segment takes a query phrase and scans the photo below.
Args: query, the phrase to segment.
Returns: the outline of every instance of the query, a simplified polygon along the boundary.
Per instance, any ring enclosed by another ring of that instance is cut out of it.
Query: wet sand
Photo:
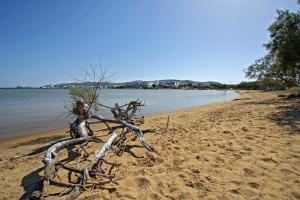
[[[119,185],[113,184],[106,185],[106,189],[100,189],[84,192],[78,199],[229,199],[300,199],[300,100],[278,98],[276,92],[242,91],[239,100],[212,104],[146,117],[142,129],[164,127],[168,115],[170,119],[169,130],[164,133],[158,130],[157,134],[149,133],[145,134],[145,138],[156,148],[159,154],[151,153],[142,148],[132,148],[119,157],[108,154],[110,160],[123,164],[113,172],[122,179],[118,181]],[[0,199],[19,199],[26,191],[30,191],[34,182],[42,176],[43,165],[41,161],[45,151],[51,143],[68,137],[65,129],[4,140],[0,142],[0,180]],[[100,148],[102,144],[96,144],[87,148],[90,153]],[[103,139],[106,139],[105,133],[99,131],[98,135]],[[137,140],[131,144],[139,144]]]

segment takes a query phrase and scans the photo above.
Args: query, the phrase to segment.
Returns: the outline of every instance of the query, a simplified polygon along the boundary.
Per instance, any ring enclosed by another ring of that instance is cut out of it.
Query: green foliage
[[[76,102],[80,99],[81,99],[89,105],[93,102],[93,98],[94,98],[93,93],[93,88],[89,87],[74,87],[69,89],[69,93],[71,97],[72,102]],[[98,98],[97,96],[95,101],[94,99],[94,103],[95,102],[97,102]]]
[[[286,88],[287,86],[287,84],[282,81],[276,80],[274,80],[270,78],[266,78],[258,82],[258,85],[260,89],[267,90],[282,90]]]
[[[254,90],[255,90],[259,89],[259,85],[257,81],[253,81],[251,82],[242,82],[236,86],[238,89]]]
[[[300,11],[294,13],[287,10],[278,10],[276,19],[274,23],[270,26],[268,30],[270,33],[270,41],[264,45],[268,51],[267,55],[260,59],[256,60],[254,64],[250,65],[246,71],[246,77],[255,78],[259,80],[268,79],[279,80],[283,81],[290,86],[300,84]]]
[[[246,73],[246,77],[253,79],[264,80],[262,79],[268,78],[273,76],[272,69],[272,67],[274,63],[274,58],[269,54],[265,56],[256,60],[254,64],[250,65],[245,73]]]
[[[275,55],[276,62],[273,68],[274,73],[280,78],[288,83],[299,82],[300,77],[300,12],[295,13],[287,11],[277,11],[278,15],[275,22],[269,27],[269,31],[271,34],[271,41],[265,45],[267,49],[270,53]]]
[[[212,89],[222,89],[220,90],[225,89],[229,89],[229,86],[225,84],[218,84],[212,83],[214,84],[210,84],[209,88]]]

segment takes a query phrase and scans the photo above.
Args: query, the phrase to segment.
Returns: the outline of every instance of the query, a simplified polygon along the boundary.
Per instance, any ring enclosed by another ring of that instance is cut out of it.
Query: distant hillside
[[[168,79],[164,79],[162,80],[156,80],[150,81],[136,80],[128,82],[122,82],[118,83],[114,82],[102,82],[99,84],[101,88],[154,88],[158,87],[169,88],[178,88],[195,86],[204,86],[217,85],[222,83],[211,81],[202,82],[189,80]],[[53,85],[49,85],[41,86],[41,88],[62,88],[81,87],[94,87],[95,83],[93,82],[84,82],[80,83],[74,82],[72,83],[62,83]]]

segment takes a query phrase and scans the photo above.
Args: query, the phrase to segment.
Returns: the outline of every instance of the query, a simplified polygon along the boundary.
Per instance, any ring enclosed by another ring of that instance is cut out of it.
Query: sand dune
[[[147,117],[143,128],[157,128],[157,126],[164,126],[168,115],[171,118],[168,132],[158,134],[146,133],[146,139],[158,150],[159,154],[151,153],[142,148],[132,148],[121,157],[107,155],[123,165],[114,171],[121,179],[118,186],[114,184],[106,185],[107,189],[84,192],[78,199],[203,199],[300,199],[300,99],[294,99],[289,100],[277,98],[277,93],[252,91],[241,91],[241,100],[207,105],[155,116]],[[33,184],[42,174],[42,164],[41,159],[45,151],[50,144],[67,136],[62,129],[57,131],[17,138],[1,142],[0,179],[0,199],[19,199],[25,191],[29,191]],[[94,152],[94,148],[89,148],[90,152]]]

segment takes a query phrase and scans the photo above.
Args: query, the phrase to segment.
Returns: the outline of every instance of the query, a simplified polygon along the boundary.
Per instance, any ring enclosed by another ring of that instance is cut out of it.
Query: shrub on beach
[[[237,89],[253,90],[261,89],[259,87],[259,85],[257,81],[253,81],[251,82],[241,82],[241,83],[237,85]]]
[[[258,82],[258,85],[260,89],[269,91],[272,90],[283,90],[287,88],[287,84],[282,81],[276,80],[274,80],[270,78],[266,78]]]
[[[274,80],[269,78],[264,79],[259,81],[246,82],[242,82],[236,86],[238,88],[236,89],[254,90],[264,90],[268,91],[273,90],[282,90],[287,88],[287,87],[286,83],[283,82],[278,80]]]
[[[89,103],[92,102],[93,98],[93,88],[84,87],[82,88],[79,87],[69,88],[69,93],[71,97],[73,102],[77,102],[80,99],[85,100],[83,101]]]

